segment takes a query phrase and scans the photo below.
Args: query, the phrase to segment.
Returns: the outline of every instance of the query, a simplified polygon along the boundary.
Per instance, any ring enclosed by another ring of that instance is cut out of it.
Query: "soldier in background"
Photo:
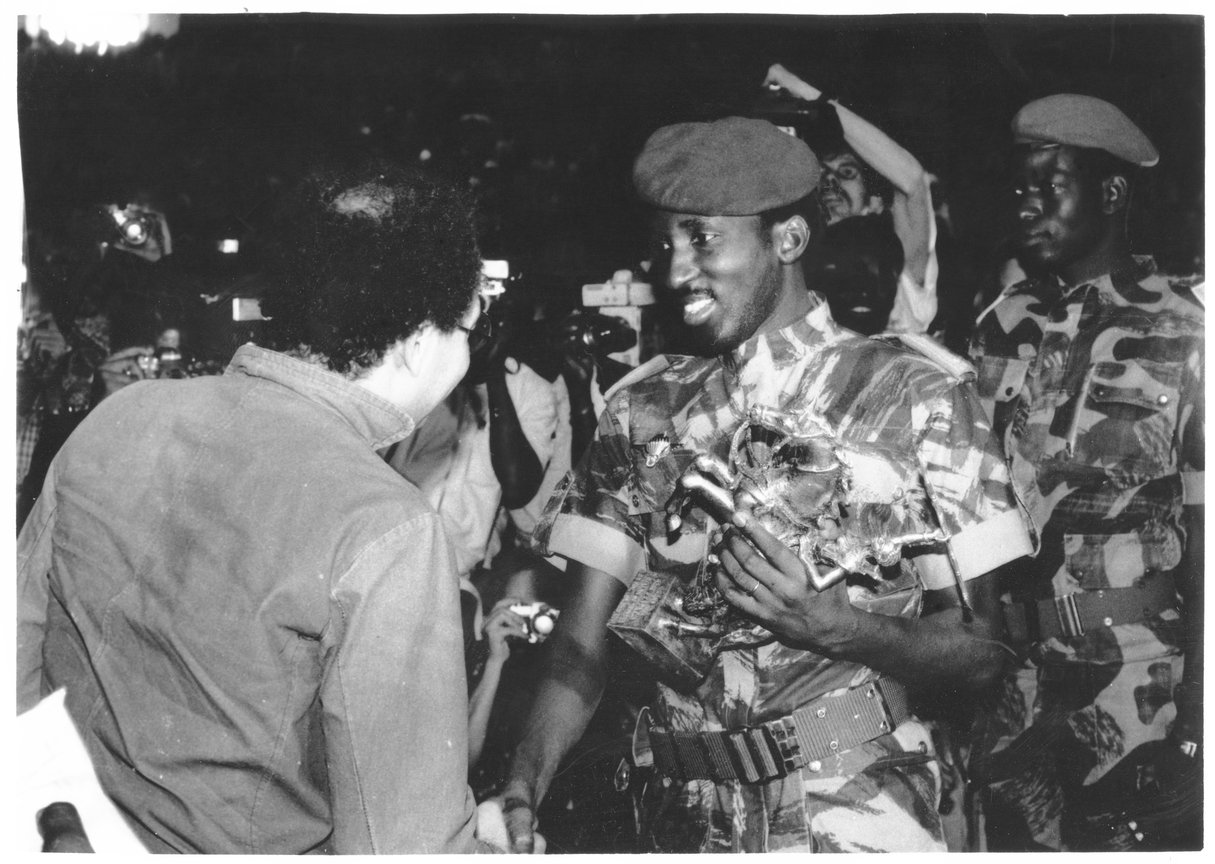
[[[1132,256],[1126,226],[1136,174],[1159,161],[1152,143],[1119,109],[1096,98],[1064,94],[1026,104],[1013,121],[1021,260],[1027,272],[1048,274],[1011,284],[980,317],[972,345],[981,394],[1005,443],[1013,477],[1038,529],[1039,552],[1019,566],[1004,606],[1007,630],[1026,660],[982,718],[972,760],[977,778],[990,783],[984,806],[989,847],[1007,850],[1197,849],[1201,844],[1203,452],[1204,313],[1201,286],[1157,273],[1152,259]]]

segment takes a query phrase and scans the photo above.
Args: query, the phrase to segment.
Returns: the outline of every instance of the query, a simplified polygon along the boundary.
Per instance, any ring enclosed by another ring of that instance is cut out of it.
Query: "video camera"
[[[637,344],[637,333],[621,318],[600,313],[581,310],[577,310],[555,325],[555,341],[567,346],[586,350],[593,354],[601,355],[625,351]]]

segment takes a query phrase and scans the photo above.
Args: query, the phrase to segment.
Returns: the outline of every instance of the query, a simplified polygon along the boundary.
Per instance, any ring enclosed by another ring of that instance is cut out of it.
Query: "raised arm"
[[[856,154],[891,183],[896,193],[891,208],[894,227],[904,251],[904,272],[920,287],[933,294],[932,310],[935,314],[935,217],[931,194],[931,177],[915,157],[882,131],[834,99],[827,99],[836,109],[846,142]],[[802,80],[778,63],[769,68],[764,84],[781,87],[799,98],[814,102],[823,96],[822,91]],[[916,317],[930,316],[926,309]]]

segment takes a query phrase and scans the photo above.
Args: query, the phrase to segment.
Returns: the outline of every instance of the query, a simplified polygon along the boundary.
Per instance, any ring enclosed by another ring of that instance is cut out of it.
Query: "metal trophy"
[[[736,510],[746,511],[798,555],[815,590],[822,591],[847,578],[883,580],[883,569],[897,565],[906,547],[941,545],[947,539],[924,492],[919,469],[899,453],[876,444],[842,443],[822,418],[810,412],[781,413],[755,407],[733,435],[727,462],[700,454],[680,476],[666,510],[666,528],[678,534],[691,507],[697,506],[719,524],[728,524]],[[777,637],[732,607],[715,587],[715,566],[705,556],[690,581],[664,573],[640,572],[613,614],[608,627],[649,660],[677,687],[692,688],[704,678],[720,650],[769,642]]]

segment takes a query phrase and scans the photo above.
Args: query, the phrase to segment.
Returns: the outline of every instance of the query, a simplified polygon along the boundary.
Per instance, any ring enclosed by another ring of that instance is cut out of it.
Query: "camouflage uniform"
[[[891,454],[890,464],[907,468],[901,476],[891,470],[891,487],[931,496],[963,578],[973,578],[1029,550],[1029,540],[974,390],[916,354],[840,329],[821,300],[805,319],[775,333],[755,337],[730,354],[715,358],[664,356],[634,372],[610,398],[591,448],[551,501],[536,536],[550,551],[605,571],[627,584],[643,569],[690,578],[709,548],[713,522],[694,509],[674,543],[663,528],[664,507],[681,472],[699,452],[725,458],[733,431],[754,405],[783,409],[813,405],[842,441],[867,442]],[[941,778],[926,727],[913,718],[885,735],[778,780],[752,784],[698,780],[650,785],[653,794],[646,804],[647,834],[665,851],[885,850],[945,850],[936,808]],[[773,643],[724,651],[696,691],[685,694],[660,684],[653,710],[664,727],[687,731],[720,731],[780,718],[822,694],[842,692],[878,677],[870,668]],[[945,553],[934,551],[897,565],[886,581],[849,581],[850,601],[866,610],[892,616],[917,617],[924,588],[953,587],[955,578]]]
[[[1183,504],[1202,504],[1203,438],[1203,309],[1183,282],[1157,274],[1151,259],[1138,259],[1136,271],[1068,288],[1047,280],[1025,280],[1008,288],[980,318],[972,346],[981,397],[1008,454],[1014,482],[1040,532],[1040,552],[1021,567],[1012,590],[1018,599],[1038,599],[1131,586],[1149,587],[1154,580],[1171,579],[1187,540],[1180,520]],[[1035,646],[1026,664],[1008,679],[997,703],[982,717],[973,757],[975,770],[993,780],[989,809],[1032,843],[1055,849],[1125,848],[1133,843],[1129,827],[1103,812],[1118,794],[1116,765],[1138,747],[1165,737],[1175,716],[1172,693],[1182,674],[1177,611],[1170,609],[1141,622],[1102,626],[1102,621],[1086,621],[1084,635],[1054,637]]]

